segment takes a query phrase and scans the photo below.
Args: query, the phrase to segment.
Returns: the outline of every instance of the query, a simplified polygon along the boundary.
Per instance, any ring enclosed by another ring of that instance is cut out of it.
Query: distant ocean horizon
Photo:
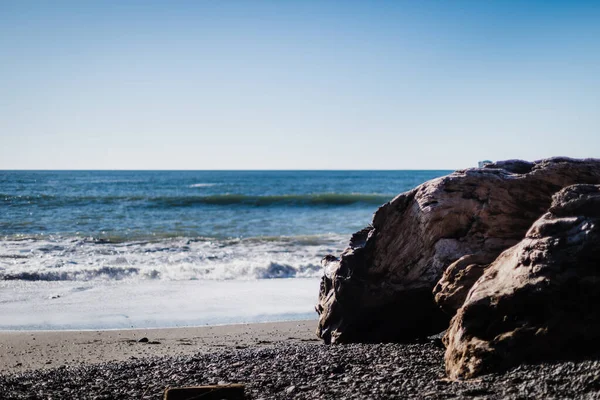
[[[211,318],[204,318],[202,310],[187,310],[200,315],[185,321],[165,315],[152,317],[154,311],[140,312],[138,301],[144,288],[153,292],[150,298],[163,306],[174,301],[173,290],[193,294],[196,287],[217,291],[210,298],[231,288],[237,295],[228,293],[226,297],[261,296],[256,290],[278,291],[285,286],[288,294],[308,284],[297,279],[317,280],[321,274],[320,259],[327,254],[339,252],[345,247],[351,234],[370,223],[373,212],[382,204],[427,180],[448,174],[448,170],[370,171],[90,171],[16,171],[0,171],[0,312],[0,329],[48,329],[169,326],[182,324],[238,322],[303,317],[313,312],[298,313],[294,307],[278,307],[277,313],[269,316],[269,307],[255,306],[256,311],[239,309],[244,305],[211,313]],[[126,311],[120,313],[121,295],[126,296],[124,310],[136,303],[136,323]],[[85,324],[76,310],[88,309]],[[306,293],[306,300],[317,296],[318,284],[313,293]],[[103,309],[104,318],[91,318]],[[44,310],[44,319],[38,321],[39,310]],[[104,303],[100,309],[92,305],[99,301]],[[213,309],[225,303],[212,304]],[[126,293],[138,293],[137,298]]]

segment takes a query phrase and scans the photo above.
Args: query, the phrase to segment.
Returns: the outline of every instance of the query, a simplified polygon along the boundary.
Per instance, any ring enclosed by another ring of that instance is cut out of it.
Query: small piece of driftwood
[[[244,400],[244,385],[240,384],[230,384],[226,385],[214,385],[190,387],[170,388],[166,389],[164,395],[164,400]]]

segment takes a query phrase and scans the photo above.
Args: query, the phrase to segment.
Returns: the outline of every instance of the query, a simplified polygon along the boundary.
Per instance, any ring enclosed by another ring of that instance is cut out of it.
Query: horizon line
[[[336,171],[418,171],[454,171],[466,168],[428,168],[424,169],[414,168],[405,168],[403,169],[0,169],[0,172],[50,172],[54,171],[71,172],[99,172],[103,171],[108,172],[145,172],[143,171],[152,172],[283,172],[287,171],[292,172],[308,172],[313,171],[317,172]],[[471,168],[477,168],[476,166]]]

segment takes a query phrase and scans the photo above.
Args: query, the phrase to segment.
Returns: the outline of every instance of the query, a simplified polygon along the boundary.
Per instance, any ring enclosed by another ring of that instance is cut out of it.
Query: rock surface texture
[[[450,319],[462,305],[470,289],[494,260],[506,249],[520,242],[532,224],[550,208],[553,195],[565,187],[575,184],[600,184],[600,160],[591,159],[581,160],[554,158],[535,162],[507,161],[489,164],[485,168],[461,170],[447,176],[429,181],[383,205],[374,215],[372,225],[353,235],[349,246],[339,257],[327,256],[323,261],[325,272],[321,282],[317,311],[320,317],[316,334],[328,343],[403,341],[437,333],[447,328]]]
[[[600,330],[600,185],[575,185],[564,189],[555,195],[549,211],[534,223],[521,242],[502,253],[486,270],[470,291],[464,304],[453,319],[443,341],[447,347],[445,358],[447,373],[452,378],[469,378],[495,369],[508,367],[524,361],[539,361],[545,359],[585,354],[598,347]]]

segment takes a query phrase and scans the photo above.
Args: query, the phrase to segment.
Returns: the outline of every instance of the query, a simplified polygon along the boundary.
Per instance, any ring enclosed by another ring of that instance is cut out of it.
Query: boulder
[[[537,220],[518,244],[503,252],[485,271],[470,290],[464,303],[453,319],[443,340],[447,348],[445,356],[446,370],[450,378],[471,378],[480,374],[512,366],[520,362],[569,357],[599,351],[600,332],[600,185],[575,185],[564,189],[555,195],[549,211]]]
[[[327,256],[323,261],[324,270],[316,309],[319,314],[317,333],[326,343],[401,341],[438,333],[446,328],[451,317],[462,304],[468,291],[484,270],[501,252],[519,242],[533,222],[549,208],[553,194],[564,187],[577,183],[600,183],[600,160],[586,159],[553,158],[534,162],[513,160],[489,164],[484,167],[457,171],[450,175],[429,181],[412,190],[398,196],[378,209],[370,226],[355,234],[348,247],[339,257]]]

